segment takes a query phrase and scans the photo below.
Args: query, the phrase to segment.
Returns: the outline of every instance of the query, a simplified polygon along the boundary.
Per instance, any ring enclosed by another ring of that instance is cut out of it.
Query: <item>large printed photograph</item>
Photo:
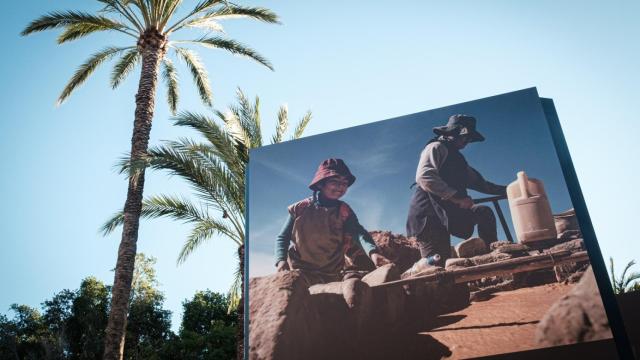
[[[612,338],[609,325],[543,106],[536,89],[532,88],[251,150],[248,183],[248,254],[249,326],[247,349],[249,359],[354,358],[457,359],[509,353]]]

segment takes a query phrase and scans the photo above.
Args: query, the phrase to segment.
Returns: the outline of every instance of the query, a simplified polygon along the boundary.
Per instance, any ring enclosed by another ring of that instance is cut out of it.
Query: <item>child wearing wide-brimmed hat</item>
[[[297,269],[306,270],[320,275],[323,281],[332,281],[339,280],[345,267],[345,255],[360,253],[366,253],[377,267],[390,262],[379,253],[371,236],[359,222],[353,210],[344,202],[339,200],[356,179],[342,159],[329,158],[320,164],[309,186],[314,195],[288,206],[289,217],[276,241],[276,266],[278,271]]]

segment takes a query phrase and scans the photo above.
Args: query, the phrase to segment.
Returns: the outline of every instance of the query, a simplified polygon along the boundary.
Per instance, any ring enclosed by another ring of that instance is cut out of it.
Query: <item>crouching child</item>
[[[341,280],[354,274],[345,270],[346,260],[350,260],[350,268],[358,270],[357,254],[366,254],[376,266],[381,266],[390,262],[378,250],[371,236],[359,222],[351,207],[340,200],[356,179],[342,159],[331,159],[323,160],[309,186],[313,192],[312,196],[288,206],[289,216],[276,240],[275,254],[277,271],[283,271],[299,269],[305,273],[310,283],[323,283]]]

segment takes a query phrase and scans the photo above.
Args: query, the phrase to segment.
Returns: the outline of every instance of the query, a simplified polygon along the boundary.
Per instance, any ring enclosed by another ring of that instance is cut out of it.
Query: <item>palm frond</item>
[[[243,275],[240,268],[240,263],[238,263],[237,267],[234,273],[234,277],[233,282],[229,290],[228,297],[229,295],[229,300],[228,313],[238,308],[241,298],[241,294],[242,280]]]
[[[214,121],[205,116],[186,111],[180,113],[175,119],[175,125],[189,127],[199,132],[210,143],[215,154],[224,162],[228,169],[234,173],[237,178],[244,178],[244,168],[245,160],[236,150],[236,145],[227,132]]]
[[[252,49],[234,40],[221,38],[222,37],[204,37],[194,40],[175,41],[175,43],[187,43],[198,44],[210,48],[225,50],[233,54],[243,56],[253,60],[274,71],[274,69],[271,63],[264,57]]]
[[[257,147],[261,147],[263,143],[262,137],[261,122],[260,105],[260,101],[259,96],[256,95],[255,98],[252,113],[253,111],[254,122],[253,120],[254,127],[253,131],[254,131],[255,144]]]
[[[170,19],[171,19],[182,2],[182,0],[164,0],[158,8],[160,9],[158,19],[158,29],[164,29]]]
[[[288,127],[288,109],[286,105],[282,105],[279,110],[277,117],[278,117],[278,121],[275,133],[272,139],[272,144],[279,143],[281,142],[286,131]]]
[[[205,241],[217,234],[227,236],[239,245],[241,245],[231,230],[224,224],[211,218],[209,218],[196,224],[192,230],[191,234],[189,235],[182,248],[178,257],[177,262],[179,264],[183,263],[191,253]]]
[[[149,197],[144,203],[145,209],[143,217],[148,218],[155,218],[165,216],[169,216],[176,220],[180,220],[186,222],[195,222],[200,221],[209,217],[207,211],[197,207],[187,199],[163,195]]]
[[[187,139],[182,139],[178,141],[170,141],[161,146],[154,147],[149,150],[150,158],[150,166],[155,169],[167,170],[172,175],[177,175],[188,182],[201,200],[214,210],[222,212],[233,227],[235,235],[239,236],[240,242],[244,237],[244,226],[243,222],[244,212],[244,179],[238,177],[225,166],[216,156],[212,156],[214,151],[207,147]]]
[[[614,260],[610,256],[609,261],[609,269],[614,293],[618,294],[625,293],[629,291],[633,291],[640,288],[640,282],[637,281],[640,280],[640,273],[635,272],[628,274],[630,268],[636,264],[635,260],[630,261],[625,267],[619,277],[616,276],[614,265]]]
[[[614,261],[612,257],[610,257],[609,260],[609,269],[611,278],[611,282],[613,287],[614,293],[619,293],[620,291],[619,292],[618,282],[616,277],[614,265]]]
[[[226,6],[206,12],[203,16],[195,18],[184,23],[183,26],[190,26],[194,22],[198,22],[210,20],[221,20],[243,18],[247,18],[265,22],[268,23],[279,23],[279,18],[274,12],[268,9],[260,7],[246,7],[234,5]]]
[[[172,196],[161,195],[151,197],[147,199],[143,200],[141,214],[142,218],[150,219],[162,217],[167,217],[186,222],[196,222],[208,218],[207,212],[199,209],[189,201],[185,199]],[[107,235],[113,231],[124,223],[124,211],[119,211],[112,216],[101,228],[102,235]]]
[[[226,3],[226,0],[203,0],[197,4],[187,17],[189,17],[193,15],[201,12],[206,11],[215,6],[222,3]]]
[[[185,25],[191,18],[200,13],[205,12],[211,9],[217,5],[227,1],[225,0],[203,0],[196,5],[189,13],[167,29],[166,32],[169,33],[179,29],[185,26]]]
[[[105,7],[103,11],[110,12],[114,12],[124,17],[141,33],[152,24],[149,21],[147,9],[139,8],[148,0],[97,0],[100,2],[104,3]],[[128,9],[130,4],[137,6],[143,16],[144,21],[141,21],[132,9]]]
[[[158,170],[167,170],[170,174],[179,176],[188,182],[195,191],[197,196],[206,201],[211,200],[210,205],[216,210],[227,211],[235,222],[244,210],[244,201],[243,197],[244,183],[215,157],[202,152],[187,139],[183,139],[179,141],[172,141],[160,146],[149,148],[147,160],[149,167]],[[127,171],[126,167],[131,165],[127,162],[123,162],[123,171]]]
[[[178,86],[179,80],[177,71],[172,61],[167,58],[163,58],[162,76],[166,84],[167,90],[167,99],[169,106],[172,115],[176,115],[178,103],[179,97],[179,91]]]
[[[233,138],[236,143],[236,150],[241,146],[245,149],[251,148],[251,142],[252,144],[251,136],[248,129],[243,126],[241,111],[238,107],[230,106],[227,112],[223,113],[218,111],[217,114],[220,119],[225,123],[225,128],[229,135]]]
[[[124,213],[123,211],[119,211],[112,215],[112,217],[108,220],[101,226],[100,231],[101,232],[103,236],[105,236],[113,232],[113,231],[124,223]]]
[[[296,127],[294,131],[294,133],[292,139],[298,139],[302,136],[305,129],[312,117],[312,114],[310,110],[302,117],[302,118]]]
[[[625,278],[623,283],[622,285],[625,290],[629,288],[632,283],[638,280],[640,280],[640,273],[638,273],[634,272],[634,273],[629,274],[629,276]]]
[[[99,65],[123,51],[131,49],[134,47],[108,47],[94,54],[83,64],[79,67],[63,90],[58,99],[58,105],[64,102],[74,90],[82,84],[93,72]]]
[[[119,61],[114,67],[111,78],[111,85],[114,89],[118,87],[121,83],[133,69],[140,60],[141,59],[140,54],[137,48],[133,48],[124,54]]]
[[[237,100],[240,106],[238,107],[230,106],[230,110],[239,117],[240,125],[244,131],[249,137],[249,142],[247,145],[248,148],[256,148],[262,146],[262,138],[259,109],[259,97],[256,96],[254,105],[253,106],[242,90],[239,87],[236,92]]]
[[[210,87],[208,76],[207,72],[198,55],[193,51],[185,48],[175,47],[177,54],[184,60],[192,75],[193,79],[197,86],[200,97],[204,104],[211,106],[212,104],[212,91]]]
[[[627,273],[632,266],[635,265],[635,261],[633,260],[628,263],[627,264],[623,270],[622,275],[621,273],[620,280],[621,284],[624,282],[627,277]]]
[[[225,33],[223,26],[215,20],[211,19],[203,18],[195,19],[187,24],[185,25],[192,28],[199,28],[204,29],[208,31],[212,31],[216,32]]]
[[[119,22],[106,17],[93,15],[85,12],[71,11],[63,12],[51,12],[36,19],[29,23],[25,29],[21,33],[22,36],[28,35],[32,33],[58,28],[67,27],[71,27],[72,32],[78,32],[84,25],[84,31],[93,32],[103,30],[132,30],[127,26]],[[65,37],[70,37],[69,41],[74,38],[71,34]]]
[[[150,166],[155,169],[168,169],[163,167],[170,164],[158,163],[161,161],[171,161],[182,170],[188,170],[193,172],[181,175],[193,175],[196,171],[199,177],[210,175],[214,184],[217,182],[229,182],[228,187],[237,187],[232,183],[237,182],[241,179],[233,173],[225,160],[224,156],[217,147],[204,144],[197,143],[190,139],[186,138],[182,138],[176,141],[167,141],[161,146],[152,147],[149,153],[151,155]],[[213,185],[214,189],[219,186]],[[190,176],[195,179],[198,177]]]
[[[125,26],[117,28],[92,24],[80,23],[82,24],[74,24],[66,26],[64,31],[61,33],[57,39],[58,44],[62,44],[68,42],[79,39],[97,32],[104,31],[108,31],[113,30],[121,32],[134,38],[137,38],[135,34],[129,31],[133,31],[133,30]]]

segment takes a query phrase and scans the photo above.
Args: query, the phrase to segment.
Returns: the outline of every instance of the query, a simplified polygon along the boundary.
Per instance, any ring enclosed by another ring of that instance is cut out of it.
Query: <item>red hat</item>
[[[320,164],[312,181],[309,186],[310,190],[319,191],[320,189],[316,187],[318,183],[325,179],[336,176],[341,176],[346,177],[348,181],[350,186],[354,183],[356,178],[352,175],[350,171],[342,159],[329,158],[325,160]]]

